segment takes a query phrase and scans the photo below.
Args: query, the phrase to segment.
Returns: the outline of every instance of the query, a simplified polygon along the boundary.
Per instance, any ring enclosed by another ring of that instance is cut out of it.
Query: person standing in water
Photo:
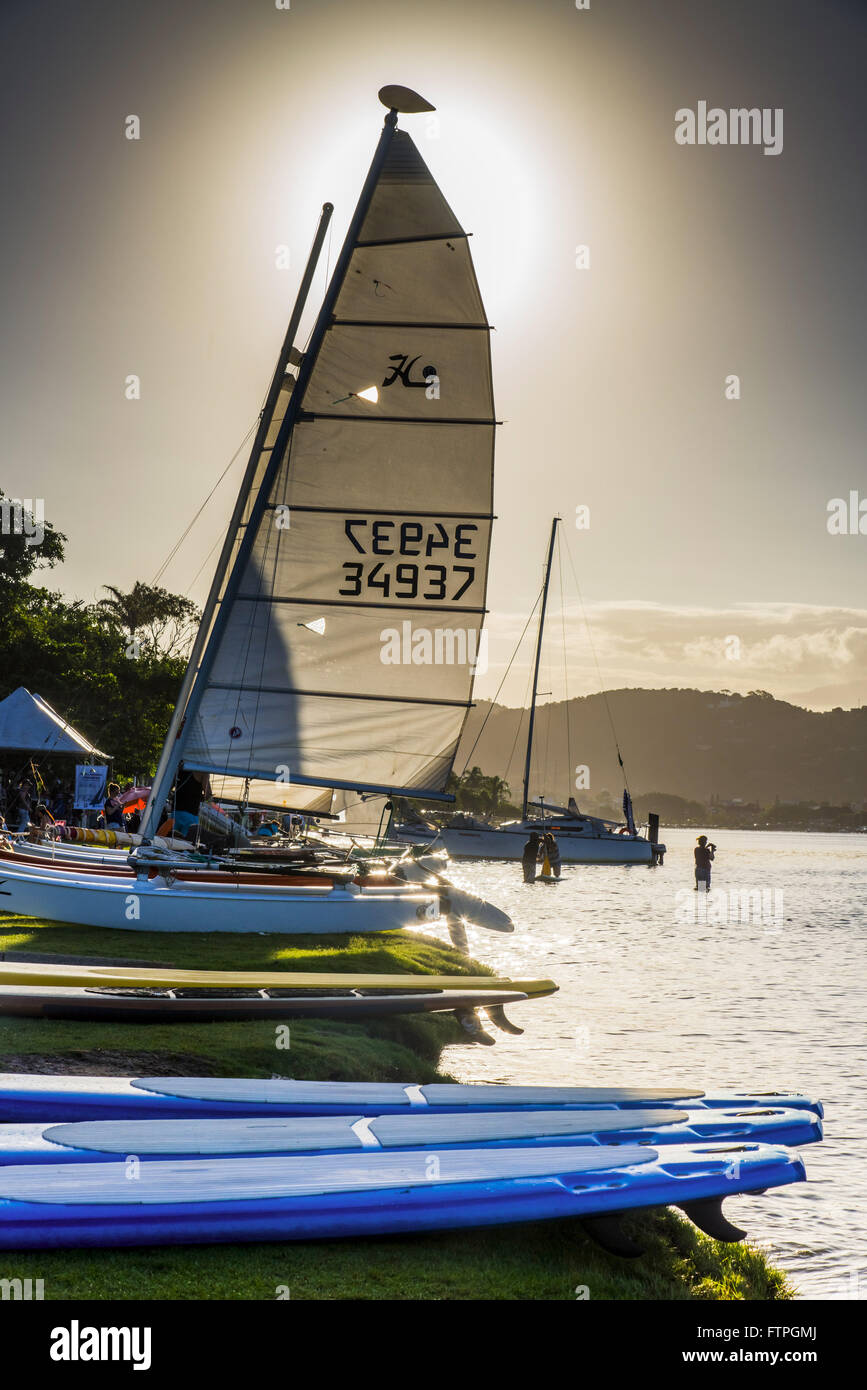
[[[522,862],[524,881],[530,883],[535,882],[540,838],[538,832],[531,832],[528,839],[523,848],[522,857]]]
[[[561,874],[561,857],[558,844],[555,837],[552,832],[547,832],[544,837],[543,848],[544,858],[548,861],[549,869],[555,878],[559,878]]]
[[[706,892],[710,893],[711,875],[711,865],[714,859],[716,846],[708,841],[706,835],[700,835],[697,839],[697,844],[694,851],[695,865],[695,891],[699,892],[699,884],[703,882],[706,886]]]

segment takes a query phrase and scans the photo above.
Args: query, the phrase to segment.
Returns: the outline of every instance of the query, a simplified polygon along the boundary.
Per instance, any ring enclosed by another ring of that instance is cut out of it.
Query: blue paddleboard
[[[376,1151],[429,1148],[588,1146],[624,1144],[668,1145],[737,1140],[785,1145],[809,1144],[822,1138],[822,1124],[816,1112],[775,1107],[768,1110],[641,1110],[615,1111],[542,1110],[451,1113],[424,1112],[367,1117],[357,1116],[105,1120],[43,1125],[23,1122],[0,1124],[0,1165],[72,1162],[109,1162],[132,1155],[144,1160],[186,1157]]]
[[[744,1144],[723,1146],[672,1146],[663,1152],[640,1146],[439,1149],[304,1156],[159,1159],[133,1166],[128,1162],[9,1166],[0,1168],[0,1249],[271,1241],[382,1234],[487,1225],[563,1217],[590,1217],[642,1207],[709,1203],[739,1192],[756,1191],[805,1179],[801,1158],[781,1148]]]
[[[277,1079],[161,1077],[137,1078],[0,1074],[0,1122],[22,1120],[42,1123],[106,1118],[123,1119],[171,1117],[368,1115],[538,1109],[619,1110],[666,1107],[697,1109],[801,1109],[823,1114],[821,1103],[794,1092],[723,1092],[708,1094],[699,1089],[676,1085],[669,1087],[579,1087],[543,1086],[326,1082]]]

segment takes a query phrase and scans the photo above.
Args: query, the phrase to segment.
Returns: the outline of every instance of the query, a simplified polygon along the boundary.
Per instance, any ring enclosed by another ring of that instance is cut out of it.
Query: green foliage
[[[51,523],[42,520],[32,498],[33,511],[25,507],[22,500],[7,497],[0,488],[0,599],[5,602],[9,587],[24,584],[37,569],[50,568],[63,559],[65,536],[55,530]]]
[[[183,659],[143,650],[137,661],[128,655],[124,636],[116,626],[106,624],[94,607],[64,600],[61,595],[25,584],[9,586],[0,605],[0,649],[3,653],[3,667],[0,676],[0,699],[22,684],[47,700],[92,742],[113,757],[117,774],[124,777],[147,773],[155,767],[184,671]]]
[[[507,781],[496,775],[486,776],[478,765],[476,765],[459,777],[451,773],[447,790],[454,793],[456,798],[455,805],[456,809],[484,816],[492,816],[504,809],[508,808],[511,791]]]
[[[189,650],[200,616],[195,604],[184,596],[173,594],[163,588],[136,581],[132,589],[126,593],[112,585],[103,586],[110,596],[97,601],[96,609],[109,627],[120,630],[127,639],[127,647],[136,658],[143,652],[149,656],[182,656]]]
[[[785,1300],[793,1296],[782,1275],[767,1265],[762,1253],[748,1246],[725,1246],[696,1235],[678,1217],[651,1213],[635,1216],[627,1226],[647,1252],[637,1261],[607,1255],[587,1237],[578,1219],[335,1241],[110,1250],[40,1251],[40,1274],[45,1280],[45,1300],[90,1299],[127,1300],[274,1300],[288,1287],[292,1301],[574,1301],[578,1298],[600,1301]],[[30,1277],[29,1261],[10,1252],[3,1272],[9,1277]],[[680,1256],[675,1245],[679,1227],[691,1251]]]
[[[427,806],[419,802],[398,798],[394,799],[394,821],[411,820],[416,817],[445,824],[456,813],[463,812],[489,819],[502,820],[519,814],[519,808],[510,803],[511,791],[508,782],[496,775],[486,776],[477,765],[460,776],[451,772],[444,791],[454,796],[454,802],[449,804],[439,803]]]
[[[198,614],[191,600],[138,582],[128,594],[111,588],[111,597],[91,606],[27,582],[35,569],[62,561],[64,537],[45,521],[41,546],[26,546],[27,517],[22,534],[0,534],[0,650],[4,659],[0,673],[0,699],[22,685],[43,697],[99,748],[113,757],[116,774],[123,778],[151,774],[156,764],[184,671],[184,655]],[[45,770],[62,772],[57,764]]]

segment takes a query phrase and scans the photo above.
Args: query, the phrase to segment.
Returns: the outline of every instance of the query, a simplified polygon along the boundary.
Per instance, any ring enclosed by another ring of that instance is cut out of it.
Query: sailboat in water
[[[295,339],[331,213],[325,204],[140,828],[146,843],[156,833],[180,770],[208,775],[215,798],[314,814],[336,811],[350,792],[451,800],[444,790],[471,701],[474,652],[484,614],[491,527],[495,425],[488,326],[465,234],[407,132],[397,129],[398,113],[434,109],[407,88],[389,87],[379,93],[389,112],[306,351],[297,350]],[[2,863],[4,909],[66,921],[153,930],[364,931],[398,928],[440,915],[441,895],[391,876],[284,862],[278,874],[227,872],[223,864],[204,873],[136,851],[124,867]],[[406,624],[444,634],[467,653],[466,662],[429,665],[384,660],[393,632]],[[484,925],[510,931],[507,915],[480,903]]]
[[[566,808],[548,803],[543,798],[530,802],[530,785],[538,685],[548,595],[559,517],[553,518],[546,561],[536,645],[523,782],[522,819],[495,825],[469,814],[455,814],[443,828],[421,821],[396,825],[392,837],[399,843],[423,844],[432,849],[444,849],[453,858],[520,860],[529,834],[554,834],[563,863],[610,864],[661,864],[667,847],[658,840],[659,818],[651,815],[646,833],[635,824],[630,792],[625,788],[623,799],[624,822],[618,823],[582,813],[571,796]],[[624,766],[618,750],[618,761]]]

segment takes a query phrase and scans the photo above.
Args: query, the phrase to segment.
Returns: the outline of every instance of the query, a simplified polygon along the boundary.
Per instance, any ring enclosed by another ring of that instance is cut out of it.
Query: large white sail
[[[257,782],[256,799],[284,806],[298,804],[304,786],[435,792],[445,786],[469,704],[485,602],[493,488],[494,419],[489,332],[465,235],[408,135],[387,125],[340,261],[294,395],[282,390],[244,513],[253,533],[237,546],[234,570],[225,584],[174,752],[189,767]]]

